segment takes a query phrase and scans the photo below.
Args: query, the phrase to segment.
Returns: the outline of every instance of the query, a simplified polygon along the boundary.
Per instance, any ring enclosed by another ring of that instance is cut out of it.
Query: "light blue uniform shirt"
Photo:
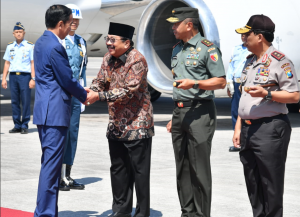
[[[10,62],[9,72],[22,72],[31,73],[31,62],[33,59],[33,52],[34,44],[25,40],[24,40],[18,45],[16,41],[9,43],[7,46],[3,59]]]
[[[241,45],[240,45],[233,47],[233,50],[229,65],[226,78],[227,82],[238,79],[240,79],[242,71],[243,71],[245,63],[247,59],[246,58],[250,53],[247,48]]]
[[[78,80],[79,80],[80,77],[82,78],[84,79],[84,86],[86,86],[86,62],[88,61],[83,61],[84,55],[83,56],[83,51],[81,47],[80,39],[81,37],[80,36],[75,34],[74,39],[74,44],[67,36],[65,39],[66,50],[71,68],[73,73],[73,77]],[[82,64],[84,64],[82,69],[81,76],[80,75],[81,65]]]

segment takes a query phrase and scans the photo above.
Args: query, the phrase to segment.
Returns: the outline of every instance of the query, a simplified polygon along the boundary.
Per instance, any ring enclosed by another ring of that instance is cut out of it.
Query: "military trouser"
[[[216,128],[216,111],[214,102],[211,100],[201,100],[189,107],[182,107],[184,108],[175,107],[172,120],[172,139],[175,155],[177,179],[177,187],[182,213],[182,217],[210,217],[211,205],[211,198],[212,184],[210,160],[211,146],[212,139]]]
[[[284,181],[285,165],[291,132],[291,127],[287,115],[282,115],[272,118],[268,118],[261,123],[248,125],[242,120],[240,159],[244,168],[244,173],[248,194],[252,208],[254,217],[283,217],[283,203]]]

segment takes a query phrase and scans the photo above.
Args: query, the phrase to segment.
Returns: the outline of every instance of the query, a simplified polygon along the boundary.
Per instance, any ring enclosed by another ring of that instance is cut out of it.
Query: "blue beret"
[[[17,22],[15,26],[14,27],[13,31],[18,30],[22,30],[20,29],[25,30],[24,26],[20,23],[22,22]]]

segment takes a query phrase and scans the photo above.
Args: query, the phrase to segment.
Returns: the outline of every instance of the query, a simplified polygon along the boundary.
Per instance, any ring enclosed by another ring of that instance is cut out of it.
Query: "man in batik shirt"
[[[148,67],[144,56],[133,47],[132,37],[134,32],[134,27],[117,23],[110,23],[108,36],[105,37],[107,47],[109,52],[103,57],[103,62],[100,70],[97,76],[92,82],[90,89],[86,90],[95,96],[87,104],[91,104],[98,100],[103,101],[107,101],[109,110],[109,122],[107,132],[107,136],[109,145],[111,162],[111,181],[113,196],[112,216],[123,217],[131,217],[133,197],[133,185],[135,184],[137,199],[136,211],[133,217],[143,217],[150,216],[150,189],[149,185],[152,136],[154,136],[153,109],[150,100],[150,95],[148,91],[147,76]]]

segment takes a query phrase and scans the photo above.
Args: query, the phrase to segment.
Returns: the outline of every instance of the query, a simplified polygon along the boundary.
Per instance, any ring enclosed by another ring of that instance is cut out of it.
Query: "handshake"
[[[99,100],[99,97],[98,92],[94,92],[94,91],[87,87],[84,87],[84,89],[85,89],[87,93],[87,97],[85,102],[83,104],[87,106],[88,106],[94,103]]]

